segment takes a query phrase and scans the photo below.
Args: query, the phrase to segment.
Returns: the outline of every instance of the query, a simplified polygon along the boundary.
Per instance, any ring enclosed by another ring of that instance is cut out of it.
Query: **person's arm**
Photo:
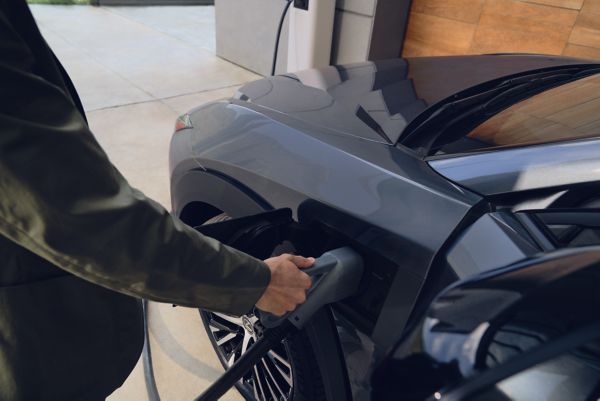
[[[247,312],[263,294],[270,281],[271,274],[265,263],[201,235],[171,215],[159,205],[131,187],[111,163],[96,141],[69,97],[60,89],[34,74],[35,64],[27,47],[11,29],[9,22],[0,14],[0,147],[0,234],[77,276],[123,293],[155,300],[237,314]]]

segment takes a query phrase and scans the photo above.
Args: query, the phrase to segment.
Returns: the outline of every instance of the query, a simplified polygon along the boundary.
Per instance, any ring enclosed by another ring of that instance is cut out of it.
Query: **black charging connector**
[[[294,7],[299,9],[308,10],[309,4],[309,0],[294,0]]]

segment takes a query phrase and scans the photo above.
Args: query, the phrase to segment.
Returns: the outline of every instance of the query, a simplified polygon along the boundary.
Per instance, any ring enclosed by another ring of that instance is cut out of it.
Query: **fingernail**
[[[314,257],[309,257],[309,259],[308,257],[309,261],[314,263],[316,260]]]

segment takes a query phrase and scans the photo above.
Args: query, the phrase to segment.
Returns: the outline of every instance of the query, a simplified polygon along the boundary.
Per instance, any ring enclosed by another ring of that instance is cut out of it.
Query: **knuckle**
[[[297,298],[297,302],[300,303],[304,303],[306,300],[306,294],[303,292],[301,292]]]

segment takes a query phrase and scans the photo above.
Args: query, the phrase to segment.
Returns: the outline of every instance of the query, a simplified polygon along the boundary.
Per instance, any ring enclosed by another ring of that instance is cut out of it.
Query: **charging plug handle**
[[[280,317],[260,311],[260,320],[263,326],[267,328],[276,327],[286,320],[300,330],[320,308],[328,304],[334,303],[355,294],[359,286],[363,272],[363,264],[362,257],[355,251],[347,246],[327,252],[317,259],[313,267],[302,270],[312,278],[313,283],[307,294],[307,300],[292,312]]]

